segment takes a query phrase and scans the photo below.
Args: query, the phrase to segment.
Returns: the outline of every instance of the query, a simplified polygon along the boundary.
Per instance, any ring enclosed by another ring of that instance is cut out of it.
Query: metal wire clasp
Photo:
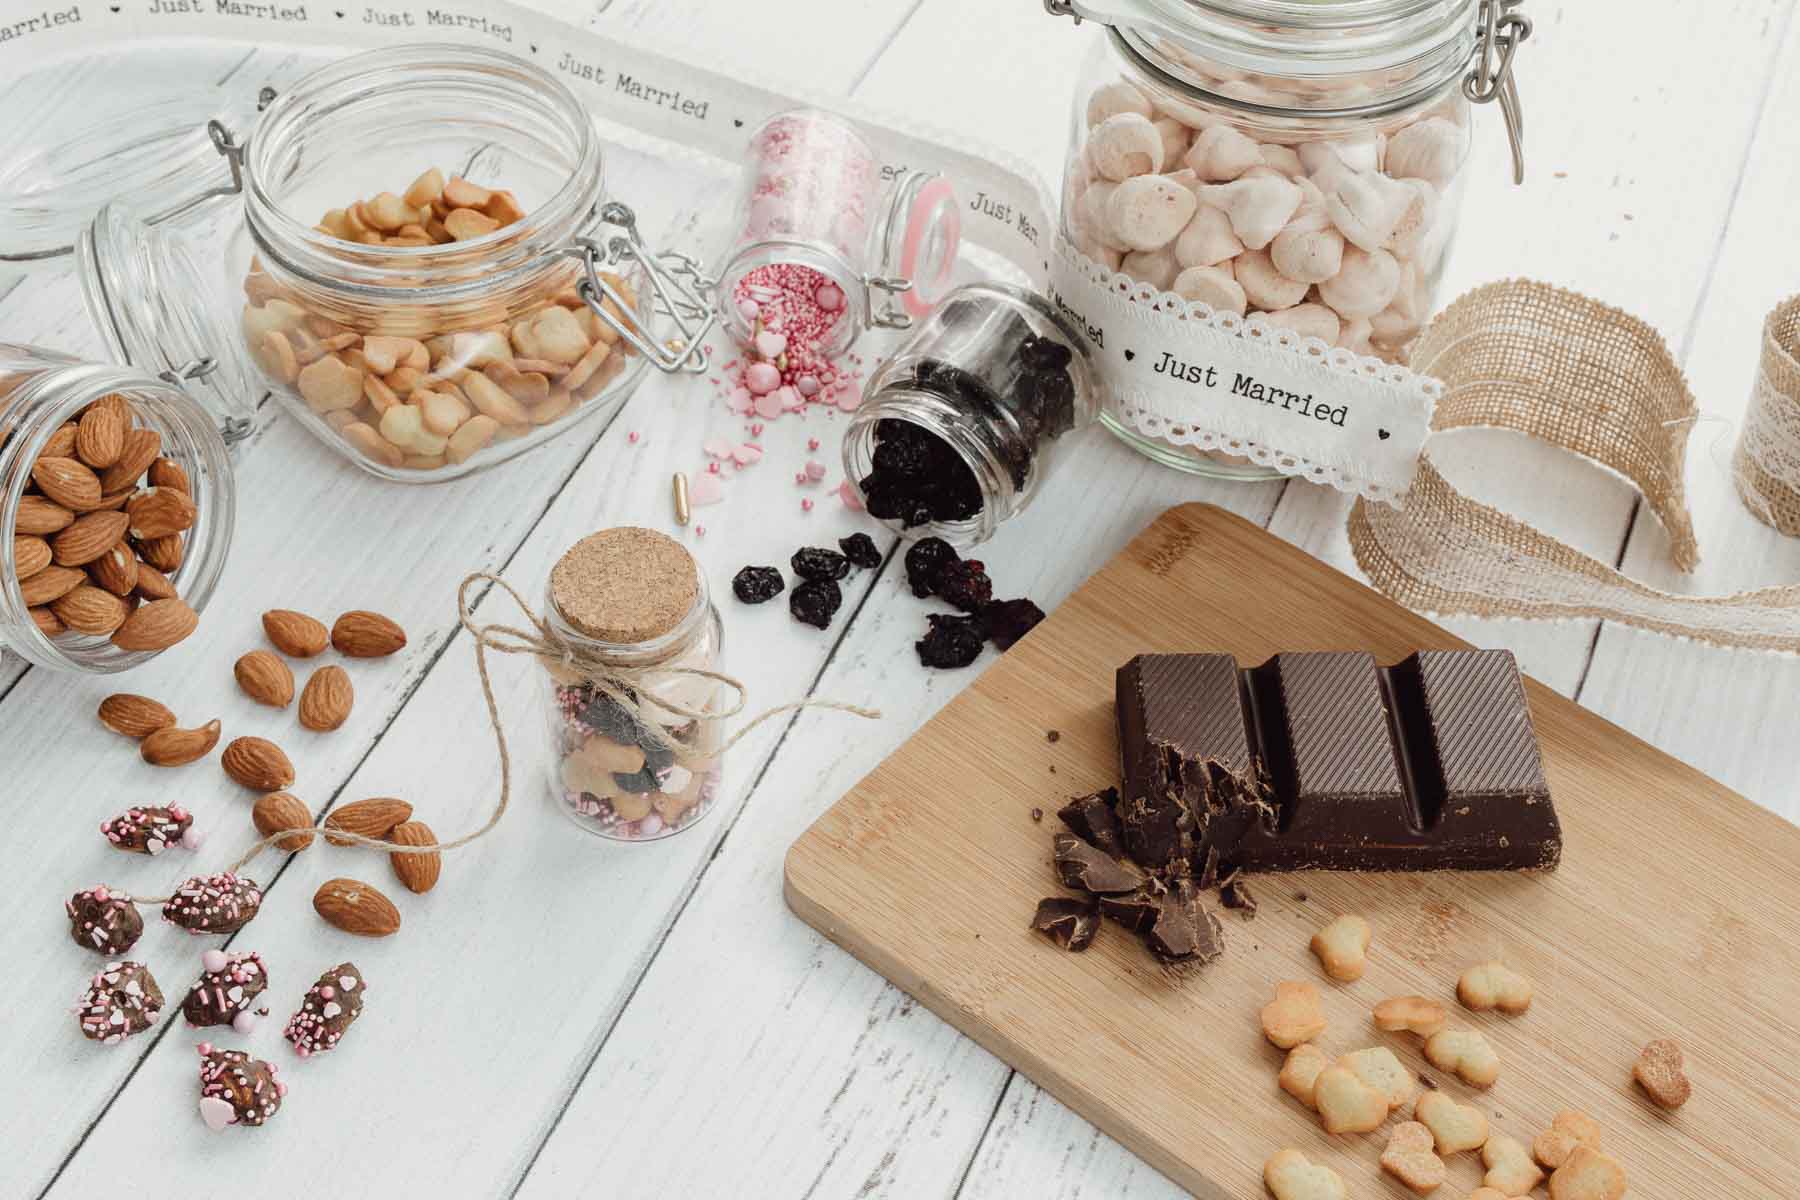
[[[1523,115],[1512,63],[1518,47],[1530,37],[1533,27],[1531,20],[1519,10],[1524,0],[1482,0],[1479,13],[1480,28],[1472,67],[1462,82],[1463,95],[1472,103],[1483,104],[1498,99],[1507,129],[1513,161],[1514,184],[1522,184],[1525,177]]]
[[[591,236],[577,237],[573,252],[582,260],[584,275],[577,292],[594,313],[662,372],[704,374],[710,367],[710,351],[704,342],[717,320],[709,305],[682,281],[682,276],[704,283],[698,262],[678,253],[656,254],[645,245],[637,228],[635,214],[626,204],[611,200],[599,209],[600,220],[623,231],[603,241]],[[602,273],[602,268],[616,266],[630,259],[642,265],[651,283],[655,310],[671,318],[681,336],[659,346],[621,315],[635,311],[635,307]]]
[[[912,280],[905,278],[868,276],[863,280],[869,296],[869,320],[873,327],[897,330],[906,330],[911,328],[914,322],[912,317],[891,302],[892,298],[911,291],[914,285]],[[878,310],[875,306],[875,296],[877,292],[885,293],[891,301]]]

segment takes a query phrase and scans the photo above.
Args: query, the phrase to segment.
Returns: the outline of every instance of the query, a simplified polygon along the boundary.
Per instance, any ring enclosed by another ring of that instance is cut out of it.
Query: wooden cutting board
[[[1262,1197],[1261,1164],[1278,1148],[1293,1146],[1342,1173],[1352,1198],[1410,1196],[1376,1164],[1388,1133],[1332,1138],[1274,1082],[1283,1055],[1263,1040],[1256,1016],[1280,978],[1319,984],[1331,1025],[1318,1044],[1331,1054],[1382,1044],[1526,1145],[1562,1107],[1580,1107],[1599,1121],[1636,1198],[1744,1200],[1800,1196],[1800,830],[1535,682],[1527,686],[1567,844],[1561,870],[1545,875],[1261,875],[1250,882],[1261,909],[1249,922],[1225,911],[1226,955],[1195,979],[1169,984],[1134,938],[1109,925],[1086,954],[1065,954],[1027,928],[1038,898],[1059,893],[1048,855],[1063,798],[1118,781],[1112,695],[1115,668],[1140,651],[1231,651],[1247,666],[1282,650],[1366,649],[1388,664],[1419,648],[1460,648],[1459,639],[1226,511],[1193,504],[1169,511],[834,807],[793,846],[786,861],[787,900],[799,915],[1199,1197]],[[1414,992],[1445,1000],[1456,1024],[1483,1029],[1503,1060],[1499,1083],[1483,1094],[1428,1066],[1412,1037],[1376,1031],[1369,1009],[1385,996]],[[1536,1002],[1523,1018],[1471,1013],[1454,1004],[1454,983],[1466,964],[1497,956],[1536,980]],[[1344,911],[1365,914],[1376,929],[1367,975],[1350,986],[1326,981],[1306,948],[1313,930]],[[1655,1110],[1630,1083],[1638,1048],[1655,1037],[1677,1037],[1686,1049],[1695,1098],[1675,1116]],[[1477,1155],[1457,1154],[1440,1197],[1462,1199],[1480,1182]]]

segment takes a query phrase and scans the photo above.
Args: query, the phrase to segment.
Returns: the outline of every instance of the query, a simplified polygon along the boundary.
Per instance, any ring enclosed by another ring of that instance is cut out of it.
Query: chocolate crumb
[[[1035,807],[1030,810],[1030,818],[1035,823],[1041,823],[1044,815],[1042,808]]]
[[[1244,881],[1236,878],[1234,873],[1234,877],[1220,886],[1220,902],[1225,907],[1238,911],[1240,917],[1246,920],[1253,919],[1257,911],[1257,902]]]
[[[1296,902],[1303,903],[1307,903],[1310,898],[1308,893],[1304,891],[1297,891],[1293,897]]]
[[[1070,833],[1058,833],[1053,840],[1053,854],[1058,877],[1069,888],[1096,894],[1116,894],[1133,892],[1143,885],[1145,878],[1142,872],[1129,863],[1113,857],[1098,847]]]
[[[1428,1089],[1433,1090],[1439,1090],[1439,1086],[1434,1079],[1420,1072],[1418,1078],[1422,1085]]]
[[[1046,740],[1050,743],[1054,744],[1060,741],[1061,735],[1060,731],[1052,729],[1046,732]]]
[[[1049,767],[1049,772],[1053,774],[1057,773],[1057,767],[1052,763]]]
[[[1051,897],[1040,900],[1031,927],[1045,935],[1063,949],[1078,953],[1086,950],[1092,943],[1099,927],[1099,917],[1097,907],[1093,901],[1059,897]]]

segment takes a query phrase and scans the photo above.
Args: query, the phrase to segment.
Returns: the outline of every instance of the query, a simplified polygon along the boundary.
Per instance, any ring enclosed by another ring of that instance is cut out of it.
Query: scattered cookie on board
[[[1533,998],[1533,985],[1528,978],[1497,961],[1491,961],[1469,967],[1458,981],[1458,998],[1465,1007],[1473,1011],[1497,1010],[1510,1015],[1523,1014],[1529,1009]]]
[[[1276,1200],[1346,1200],[1347,1192],[1341,1177],[1328,1167],[1311,1163],[1301,1151],[1294,1149],[1283,1149],[1266,1161],[1264,1171],[1264,1183]]]
[[[1437,1153],[1446,1156],[1467,1151],[1479,1150],[1489,1140],[1490,1128],[1487,1117],[1474,1106],[1460,1103],[1442,1091],[1431,1090],[1422,1094],[1415,1105],[1414,1118],[1432,1132]]]
[[[1483,1186],[1478,1188],[1470,1195],[1469,1200],[1513,1200],[1503,1192],[1493,1188]]]
[[[1429,1062],[1440,1069],[1454,1072],[1466,1083],[1479,1088],[1490,1088],[1498,1079],[1500,1064],[1498,1056],[1479,1031],[1445,1029],[1427,1039],[1424,1046],[1424,1053]]]
[[[208,1127],[216,1133],[231,1125],[261,1126],[276,1114],[288,1087],[278,1080],[276,1067],[243,1051],[216,1049],[209,1043],[203,1042],[196,1048],[201,1057],[199,1112]]]
[[[1691,1097],[1691,1084],[1685,1073],[1684,1052],[1675,1039],[1657,1039],[1647,1044],[1640,1053],[1633,1070],[1634,1079],[1655,1104],[1666,1110],[1677,1110]]]
[[[1534,1140],[1531,1148],[1534,1159],[1547,1170],[1553,1170],[1563,1165],[1577,1147],[1584,1144],[1598,1150],[1601,1145],[1601,1131],[1599,1125],[1586,1113],[1572,1109],[1564,1109],[1555,1116],[1550,1127],[1539,1134]]]
[[[1386,1094],[1378,1088],[1372,1086],[1347,1067],[1333,1065],[1320,1072],[1315,1081],[1314,1092],[1316,1106],[1326,1131],[1333,1134],[1370,1132],[1380,1127],[1388,1117],[1390,1108]]]
[[[1331,1060],[1312,1043],[1303,1043],[1290,1050],[1281,1070],[1278,1081],[1281,1088],[1309,1108],[1317,1109],[1314,1089],[1318,1075],[1331,1064]]]
[[[1372,928],[1367,920],[1358,915],[1347,914],[1337,918],[1316,933],[1311,942],[1311,948],[1328,977],[1341,982],[1352,982],[1361,978],[1366,968],[1368,949],[1372,939]]]
[[[1545,1176],[1520,1142],[1508,1135],[1497,1134],[1490,1136],[1480,1153],[1486,1169],[1483,1184],[1509,1198],[1527,1196]]]
[[[1447,1174],[1445,1162],[1434,1152],[1434,1136],[1426,1126],[1417,1122],[1402,1122],[1393,1129],[1389,1142],[1379,1160],[1382,1169],[1392,1175],[1417,1194],[1426,1195],[1443,1185]]]
[[[1373,1008],[1373,1019],[1378,1028],[1390,1032],[1410,1032],[1426,1038],[1442,1030],[1447,1023],[1448,1013],[1443,1004],[1422,996],[1408,995],[1388,998]]]
[[[1616,1161],[1591,1146],[1580,1145],[1571,1153],[1566,1162],[1551,1175],[1549,1189],[1551,1200],[1618,1200],[1626,1194],[1627,1184],[1624,1171]]]
[[[1410,1102],[1417,1092],[1418,1084],[1415,1075],[1403,1065],[1391,1050],[1385,1047],[1373,1047],[1356,1051],[1338,1058],[1336,1065],[1349,1069],[1364,1082],[1382,1092],[1391,1108],[1401,1107]]]
[[[1317,1038],[1327,1027],[1318,990],[1308,982],[1281,981],[1276,984],[1276,998],[1261,1010],[1260,1018],[1263,1031],[1270,1042],[1283,1050]]]

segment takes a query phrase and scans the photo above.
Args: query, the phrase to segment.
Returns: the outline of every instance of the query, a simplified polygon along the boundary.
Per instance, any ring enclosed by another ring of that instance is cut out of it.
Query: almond
[[[346,878],[336,878],[323,883],[314,895],[313,904],[316,912],[328,923],[345,932],[360,936],[385,937],[398,931],[401,921],[400,914],[391,901],[379,891],[366,883]]]
[[[24,495],[20,500],[15,525],[15,534],[28,535],[41,535],[55,533],[67,527],[75,518],[73,513],[43,496],[35,495]]]
[[[59,458],[66,458],[74,455],[78,425],[74,422],[68,422],[54,432],[40,453],[40,457]]]
[[[122,512],[129,501],[135,493],[134,487],[129,486],[114,493],[103,494],[101,501],[90,511]]]
[[[58,599],[86,581],[87,577],[80,569],[50,566],[37,571],[19,585],[23,602],[29,607],[48,605]]]
[[[256,829],[265,837],[287,830],[306,830],[272,843],[280,850],[294,852],[308,848],[314,839],[311,814],[304,803],[290,793],[280,791],[269,793],[260,798],[253,807],[252,818]]]
[[[412,814],[412,805],[400,799],[383,797],[362,800],[339,807],[325,817],[325,827],[377,839],[384,838],[398,825],[409,820]],[[334,845],[345,846],[354,844],[348,840],[334,837],[328,832],[325,837]]]
[[[44,495],[62,507],[77,512],[87,511],[99,506],[102,498],[102,491],[98,477],[87,466],[73,458],[46,456],[38,459],[31,469],[31,479]]]
[[[190,763],[207,755],[218,742],[221,732],[221,722],[215,719],[202,727],[191,729],[171,727],[158,730],[143,738],[140,748],[140,754],[144,761],[152,766],[171,767]]]
[[[125,434],[122,449],[116,460],[102,472],[100,478],[103,494],[110,496],[133,487],[160,455],[161,437],[157,431],[149,429],[132,429]]]
[[[337,730],[347,719],[353,707],[354,693],[349,674],[341,666],[327,665],[317,669],[309,679],[301,695],[298,713],[301,725],[308,730],[323,732]]]
[[[161,651],[182,641],[194,631],[198,623],[198,614],[179,597],[149,601],[131,611],[112,638],[113,644],[125,651]]]
[[[98,511],[88,513],[75,520],[71,525],[49,540],[57,565],[68,566],[82,566],[99,558],[119,542],[124,536],[128,520],[124,513]]]
[[[45,606],[37,606],[28,609],[35,625],[45,637],[54,638],[66,632],[66,628],[52,610]]]
[[[98,636],[111,634],[122,626],[128,616],[123,600],[111,593],[87,583],[83,573],[83,582],[52,602],[50,606],[55,615],[72,631]]]
[[[153,567],[140,561],[137,571],[137,582],[133,592],[147,601],[174,599],[178,597],[178,592],[163,574]]]
[[[14,535],[12,547],[15,577],[22,582],[50,566],[53,560],[52,546],[41,537]]]
[[[184,491],[152,487],[140,492],[131,498],[126,506],[131,535],[140,541],[180,533],[191,527],[197,515],[195,503]]]
[[[160,730],[174,727],[178,718],[164,704],[144,696],[126,693],[108,695],[100,704],[97,715],[101,724],[116,733],[135,739],[141,739]]]
[[[441,853],[390,853],[390,862],[396,876],[408,890],[420,894],[430,891],[437,884],[441,871]],[[437,839],[428,826],[421,822],[407,821],[394,827],[388,835],[390,840],[400,845],[412,847],[437,846]]]
[[[244,787],[265,793],[284,789],[293,783],[295,778],[294,768],[284,752],[272,742],[259,737],[240,737],[228,744],[221,755],[221,766],[229,777]]]
[[[406,634],[396,623],[379,614],[362,609],[342,614],[331,629],[331,644],[347,656],[357,658],[383,657],[394,653],[406,646]]]
[[[164,457],[155,460],[148,469],[148,483],[153,487],[177,490],[192,495],[192,487],[185,469],[172,459]]]
[[[130,595],[137,589],[141,571],[145,569],[124,542],[120,542],[87,565],[87,572],[95,584],[114,594],[122,597]]]
[[[271,707],[284,708],[292,701],[295,689],[295,681],[291,670],[276,654],[265,650],[256,650],[239,657],[234,667],[234,674],[240,688],[254,701]]]
[[[74,449],[77,458],[90,467],[98,470],[113,466],[123,450],[128,424],[128,416],[120,406],[97,403],[87,410],[78,423]]]
[[[137,552],[142,561],[163,573],[171,573],[179,569],[184,558],[185,550],[182,538],[178,533],[160,537],[134,540]]]
[[[263,629],[270,642],[287,655],[300,658],[310,658],[322,652],[330,642],[330,635],[324,624],[305,614],[290,610],[270,610],[262,616]]]

